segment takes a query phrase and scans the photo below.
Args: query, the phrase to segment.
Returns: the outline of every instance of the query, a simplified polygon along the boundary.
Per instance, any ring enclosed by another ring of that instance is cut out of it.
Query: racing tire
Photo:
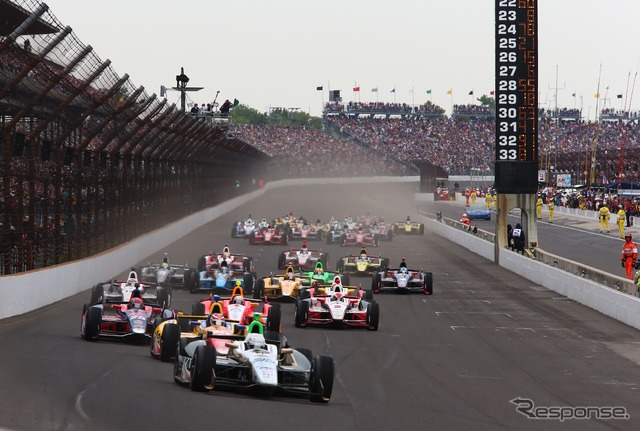
[[[419,229],[418,234],[420,235],[424,235],[424,224],[420,224],[419,227]]]
[[[247,257],[243,258],[243,270],[246,272],[252,272],[253,266],[253,259],[250,257]]]
[[[351,285],[350,280],[350,274],[340,274],[341,279],[343,287],[344,286],[349,286]]]
[[[257,280],[256,285],[253,291],[253,299],[261,299],[263,295],[264,289],[264,278],[263,280],[262,278]]]
[[[373,301],[374,297],[373,290],[364,290],[364,292],[362,298],[364,300],[369,301]]]
[[[432,295],[433,293],[433,274],[430,272],[426,272],[424,275],[424,293],[427,295]]]
[[[199,302],[192,305],[191,315],[196,316],[204,316],[205,314],[205,304]]]
[[[334,362],[331,357],[323,356],[317,356],[313,358],[312,366],[310,394],[311,392],[310,399],[312,402],[323,403],[328,403],[330,399],[332,392],[334,377]]]
[[[309,304],[307,301],[299,300],[299,298],[296,302],[294,314],[294,321],[295,327],[302,328],[306,327],[307,320],[309,309]]]
[[[307,348],[295,348],[295,350],[302,354],[309,362],[311,365],[313,362],[313,357],[312,350]]]
[[[194,283],[194,279],[195,275],[193,270],[191,269],[185,269],[183,276],[183,287],[190,290],[191,287]]]
[[[285,269],[286,257],[285,252],[281,252],[278,258],[278,269]]]
[[[159,287],[157,288],[156,297],[156,302],[157,304],[162,306],[163,310],[165,308],[169,308],[171,305],[171,293],[169,289],[163,287]]]
[[[253,293],[255,280],[254,277],[252,273],[245,273],[243,279],[243,290],[245,294],[248,293]]]
[[[169,362],[176,356],[176,352],[180,338],[180,326],[176,323],[168,323],[164,326],[161,340],[159,358],[162,362]]]
[[[269,330],[265,331],[264,332],[265,343],[273,345],[277,347],[278,356],[280,356],[281,348],[283,344],[283,337],[281,333],[276,331],[267,331]]]
[[[310,291],[309,290],[305,288],[300,291],[299,298],[301,300],[307,299],[311,297]]]
[[[367,306],[366,319],[368,324],[367,329],[375,331],[378,329],[379,321],[379,304],[376,302],[372,302]]]
[[[336,268],[336,272],[338,272],[341,274],[345,273],[344,272],[344,259],[341,259],[337,261]]]
[[[374,247],[378,247],[379,245],[379,239],[378,234],[375,234],[373,238],[373,245]]]
[[[282,312],[280,304],[272,304],[268,311],[267,318],[267,323],[265,329],[269,331],[281,332],[281,324]]]
[[[319,256],[319,262],[321,262],[323,266],[323,268],[326,268],[328,265],[329,256],[328,253],[324,253]]]
[[[99,337],[100,327],[102,319],[102,310],[97,307],[93,307],[89,306],[87,310],[85,321],[84,334],[84,339],[87,341],[96,341]]]
[[[196,348],[193,358],[193,368],[191,376],[190,386],[191,390],[200,392],[212,390],[214,386],[213,381],[213,369],[216,363],[216,352],[213,347],[206,345],[201,345]]]
[[[382,292],[381,285],[381,281],[380,274],[375,272],[372,278],[372,282],[371,291],[374,293],[380,293]]]
[[[198,259],[197,270],[199,272],[201,272],[205,270],[206,268],[206,256],[202,256]]]
[[[249,236],[249,244],[251,245],[255,245],[255,232],[252,232]]]
[[[385,271],[389,268],[390,264],[390,262],[389,258],[383,258],[381,262],[381,269]]]
[[[93,305],[102,303],[104,295],[104,292],[103,283],[99,283],[92,287],[90,305]]]
[[[196,293],[200,285],[200,273],[199,273],[195,275],[194,276],[194,281],[189,287],[189,292],[192,294]]]

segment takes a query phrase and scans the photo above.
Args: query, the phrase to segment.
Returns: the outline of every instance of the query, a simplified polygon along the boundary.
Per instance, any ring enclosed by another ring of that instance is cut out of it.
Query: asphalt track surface
[[[172,365],[151,359],[147,345],[103,341],[87,342],[78,338],[82,306],[89,298],[89,290],[30,314],[0,321],[0,400],[0,427],[16,430],[167,430],[171,429],[356,430],[550,430],[638,430],[640,423],[640,350],[638,331],[534,284],[429,232],[424,236],[403,236],[370,251],[390,258],[393,266],[405,255],[410,267],[422,267],[434,273],[434,295],[376,295],[381,311],[379,331],[293,327],[293,304],[283,305],[283,332],[292,346],[311,348],[314,354],[333,356],[336,366],[333,396],[327,405],[314,404],[306,399],[277,396],[266,398],[234,392],[195,393],[173,382]],[[291,210],[312,219],[369,213],[382,215],[389,221],[417,215],[413,199],[416,185],[295,187],[273,191],[185,237],[180,241],[131,264],[158,261],[166,250],[173,262],[195,264],[198,256],[229,243],[233,251],[253,255],[259,276],[275,270],[280,246],[249,246],[245,239],[229,239],[233,221],[252,214],[254,218],[273,217]],[[515,398],[530,398],[536,407],[624,406],[628,420],[530,419],[516,410]],[[174,308],[188,310],[198,295],[174,291]],[[322,244],[333,262],[350,250]],[[574,240],[584,250],[593,239],[584,234]],[[369,278],[353,279],[369,288]]]

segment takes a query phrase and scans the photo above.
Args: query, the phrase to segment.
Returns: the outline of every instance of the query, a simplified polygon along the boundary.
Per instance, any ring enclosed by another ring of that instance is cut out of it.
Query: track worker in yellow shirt
[[[608,234],[610,232],[609,228],[609,224],[610,212],[606,204],[604,202],[600,207],[599,212],[598,210],[599,215],[600,225],[600,233],[603,233],[603,230],[606,226],[606,230]]]
[[[618,205],[618,210],[616,214],[617,216],[617,224],[619,232],[619,236],[621,239],[624,238],[624,230],[626,218],[626,213],[622,205]]]

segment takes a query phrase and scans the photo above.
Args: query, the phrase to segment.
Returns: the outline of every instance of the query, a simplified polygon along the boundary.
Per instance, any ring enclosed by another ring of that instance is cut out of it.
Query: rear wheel
[[[213,369],[216,363],[216,352],[213,347],[206,345],[201,345],[196,348],[193,358],[193,369],[191,375],[190,387],[194,391],[208,391],[213,389]]]
[[[185,269],[183,276],[183,287],[186,289],[190,289],[191,285],[194,283],[194,279],[195,275],[193,270],[191,269]]]
[[[368,329],[373,330],[377,330],[379,322],[379,305],[377,302],[373,302],[368,305],[367,310],[367,317]]]
[[[390,265],[390,261],[389,258],[383,258],[381,262],[381,268],[384,270],[388,269]]]
[[[313,362],[313,357],[312,350],[307,348],[295,348],[295,349],[308,359],[309,363],[312,364]]]
[[[420,235],[424,235],[424,224],[420,224],[419,229],[419,233]]]
[[[285,269],[286,257],[285,253],[283,252],[279,255],[278,260],[278,268],[281,269]]]
[[[249,257],[245,257],[243,260],[243,270],[246,272],[252,272],[253,266],[253,259]]]
[[[309,308],[309,302],[301,300],[297,300],[296,302],[294,318],[295,320],[294,322],[296,327],[305,327],[306,325]]]
[[[176,323],[168,323],[164,325],[161,341],[159,357],[162,362],[168,362],[175,357],[176,353],[177,346],[180,338],[180,326]]]
[[[253,291],[253,298],[256,299],[261,299],[263,295],[264,287],[264,279],[261,279],[257,280],[256,285]]]
[[[350,280],[350,275],[348,274],[340,274],[342,283],[345,286],[349,286],[351,285]]]
[[[255,243],[255,232],[251,232],[251,234],[249,236],[249,243],[250,245],[254,245]]]
[[[254,279],[253,274],[249,273],[245,273],[243,281],[244,285],[243,289],[244,293],[252,293],[254,289]]]
[[[198,260],[197,268],[198,272],[201,272],[205,270],[206,268],[206,256],[201,256]]]
[[[372,290],[365,290],[363,294],[363,295],[362,299],[368,301],[373,301],[374,295]]]
[[[192,307],[191,314],[194,316],[204,316],[205,314],[205,304],[204,304],[200,302],[193,304]]]
[[[166,288],[158,287],[157,290],[157,295],[156,300],[157,304],[162,306],[162,308],[169,308],[171,305],[171,296],[170,291]]]
[[[272,331],[281,332],[281,320],[282,312],[280,304],[273,304],[269,309],[267,317],[267,323],[266,328],[268,331]]]
[[[433,276],[431,272],[426,272],[424,275],[424,293],[428,295],[432,295],[433,293]]]
[[[93,286],[92,290],[91,295],[90,305],[94,305],[97,304],[102,303],[104,292],[103,284],[101,283],[96,284],[98,285]]]
[[[329,402],[332,391],[334,376],[334,363],[332,358],[325,356],[315,356],[312,361],[311,392],[310,400],[313,402],[324,403]]]
[[[381,292],[381,278],[380,273],[374,273],[373,277],[372,278],[372,287],[371,285],[372,292],[379,293]]]

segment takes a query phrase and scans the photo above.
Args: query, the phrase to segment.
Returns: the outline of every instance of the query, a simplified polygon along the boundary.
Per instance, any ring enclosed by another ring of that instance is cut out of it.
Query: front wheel
[[[264,279],[260,278],[257,282],[255,287],[253,291],[253,299],[261,299],[263,295],[264,289]]]
[[[431,272],[427,272],[425,273],[424,282],[424,293],[428,295],[432,295],[433,293],[433,276]]]
[[[102,310],[97,307],[89,307],[87,310],[84,331],[84,339],[87,341],[95,341],[99,338],[100,327],[102,319]]]
[[[266,330],[280,332],[281,330],[281,320],[282,312],[280,304],[273,304],[269,309],[267,317],[267,321]]]
[[[212,390],[214,386],[213,381],[213,369],[216,363],[216,352],[213,347],[206,345],[201,345],[196,348],[193,358],[193,369],[191,375],[190,387],[194,391],[207,391]]]
[[[178,343],[180,339],[180,328],[178,324],[174,323],[166,323],[164,326],[161,339],[159,357],[162,362],[168,362],[175,357]]]
[[[323,403],[328,403],[331,397],[334,377],[334,362],[331,357],[323,356],[317,356],[313,358],[312,364],[311,389],[310,401],[314,402]]]

